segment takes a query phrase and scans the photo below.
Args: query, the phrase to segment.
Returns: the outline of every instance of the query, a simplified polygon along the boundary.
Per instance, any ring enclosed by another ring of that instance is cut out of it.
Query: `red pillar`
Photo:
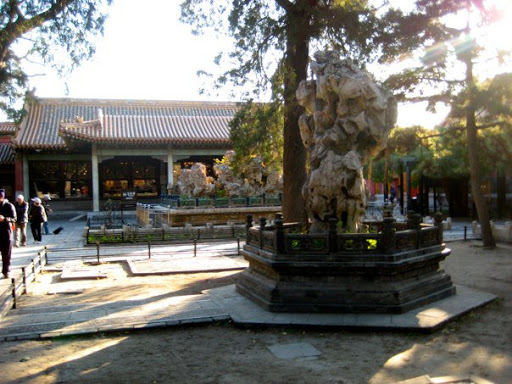
[[[18,153],[16,154],[15,163],[15,189],[16,193],[24,191],[23,190],[23,155],[22,153]],[[26,191],[24,192],[28,193],[30,192]]]

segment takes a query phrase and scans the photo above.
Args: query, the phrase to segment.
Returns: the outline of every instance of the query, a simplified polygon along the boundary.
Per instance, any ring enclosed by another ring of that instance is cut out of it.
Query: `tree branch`
[[[443,83],[452,84],[463,84],[464,82],[464,80],[457,80],[443,79],[431,77],[420,77],[422,76],[418,77],[419,80],[432,81]]]
[[[281,7],[288,12],[289,11],[293,8],[293,4],[290,1],[286,0],[276,0],[276,3]]]
[[[4,29],[0,33],[0,61],[3,61],[4,58],[10,45],[18,38],[29,31],[34,29],[40,26],[47,21],[53,19],[57,16],[68,6],[76,0],[58,0],[49,8],[45,11],[38,14],[29,19],[22,17],[18,17],[14,22],[10,21]],[[20,12],[17,1],[13,0],[12,4],[14,8],[13,11],[17,13]]]
[[[490,128],[498,126],[504,125],[507,123],[504,121],[497,121],[489,123],[482,125],[480,125],[476,126],[477,131],[478,130]],[[436,137],[441,137],[445,135],[445,133],[440,133],[438,134],[434,134],[425,136],[421,136],[417,135],[418,139],[426,139]],[[450,126],[449,129],[456,131],[466,130],[466,126]]]

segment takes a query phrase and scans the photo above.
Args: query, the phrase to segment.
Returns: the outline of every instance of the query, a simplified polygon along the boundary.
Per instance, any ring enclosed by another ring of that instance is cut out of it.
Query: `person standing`
[[[49,235],[50,233],[48,223],[48,217],[53,211],[49,203],[51,199],[50,195],[48,194],[44,194],[43,196],[42,205],[45,211],[46,215],[46,220],[43,224],[44,233],[45,235]]]
[[[4,278],[8,278],[9,274],[12,248],[12,227],[16,220],[16,212],[14,207],[5,197],[5,190],[0,188],[0,249],[2,257],[2,271]]]
[[[35,244],[42,242],[42,231],[43,223],[47,220],[45,210],[43,206],[40,198],[37,197],[32,199],[33,203],[29,213],[29,220],[31,224],[31,229]]]
[[[20,194],[16,198],[14,205],[16,212],[17,220],[16,218],[15,237],[15,246],[27,246],[27,235],[26,228],[28,220],[28,210],[29,206],[27,202],[24,200],[24,196]]]

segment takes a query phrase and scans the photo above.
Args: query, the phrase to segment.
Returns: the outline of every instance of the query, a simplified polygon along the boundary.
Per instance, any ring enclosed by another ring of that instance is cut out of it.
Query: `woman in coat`
[[[36,197],[36,198],[32,199],[33,204],[30,210],[29,216],[29,220],[31,224],[31,229],[35,244],[36,243],[40,243],[42,240],[42,231],[43,223],[47,221],[44,207],[42,205],[41,199]]]
[[[27,235],[26,228],[28,220],[28,203],[24,199],[24,195],[18,195],[14,204],[17,216],[15,230],[15,246],[17,247],[21,245],[26,247],[27,239]]]

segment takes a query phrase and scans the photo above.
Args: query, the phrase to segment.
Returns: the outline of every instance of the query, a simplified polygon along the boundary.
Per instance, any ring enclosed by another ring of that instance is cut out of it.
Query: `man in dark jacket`
[[[12,244],[12,227],[16,220],[16,212],[14,206],[5,199],[5,190],[0,188],[0,250],[2,257],[2,271],[4,278],[9,278],[9,270],[11,258]]]
[[[28,210],[29,206],[27,202],[24,200],[24,196],[20,194],[16,198],[14,205],[16,211],[17,221],[16,219],[15,238],[15,246],[18,247],[19,245],[26,246],[27,244],[27,234],[26,230],[28,219]]]
[[[43,224],[47,219],[44,207],[42,206],[42,202],[40,198],[36,197],[32,199],[33,204],[29,212],[29,220],[31,224],[32,236],[33,234],[35,244],[40,243],[42,239],[41,236],[42,232]]]

